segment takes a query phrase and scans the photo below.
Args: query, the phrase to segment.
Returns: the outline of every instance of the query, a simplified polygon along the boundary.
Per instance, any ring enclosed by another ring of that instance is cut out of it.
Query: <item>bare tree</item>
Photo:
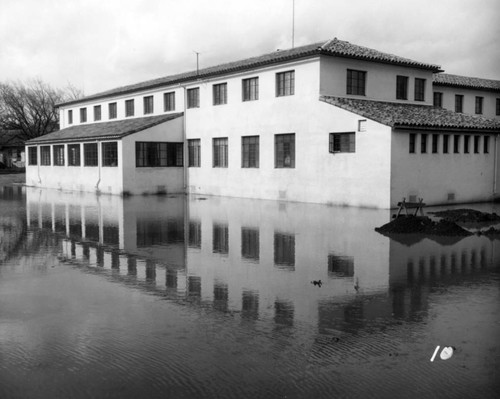
[[[56,108],[56,104],[81,97],[83,93],[73,86],[69,85],[66,90],[53,88],[39,79],[34,79],[25,84],[20,82],[12,83],[0,83],[0,129],[4,130],[17,131],[20,139],[27,140],[52,132],[59,128],[59,114]]]

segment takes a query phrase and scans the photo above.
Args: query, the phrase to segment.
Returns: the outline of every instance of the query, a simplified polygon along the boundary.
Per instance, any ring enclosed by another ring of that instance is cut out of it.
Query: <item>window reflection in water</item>
[[[290,270],[294,270],[295,262],[295,236],[290,234],[278,233],[274,233],[274,263],[276,266],[283,267]]]
[[[257,262],[259,261],[259,229],[254,229],[246,228],[242,227],[241,232],[241,255],[243,258]]]
[[[220,254],[228,254],[229,250],[229,233],[228,226],[224,224],[214,224],[213,229],[213,252]]]

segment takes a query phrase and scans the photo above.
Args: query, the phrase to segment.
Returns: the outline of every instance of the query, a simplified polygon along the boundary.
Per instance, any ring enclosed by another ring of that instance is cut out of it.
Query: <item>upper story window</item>
[[[434,92],[433,95],[433,103],[434,107],[438,107],[442,108],[443,94],[442,92]]]
[[[100,121],[101,119],[101,105],[98,105],[94,106],[94,121]]]
[[[193,88],[187,90],[187,108],[199,108],[200,105],[199,100],[200,100],[199,95],[199,88]]]
[[[214,84],[213,87],[213,105],[218,105],[227,104],[227,83],[222,83],[220,84]]]
[[[164,111],[166,112],[175,110],[175,92],[170,92],[168,93],[164,93]]]
[[[258,100],[259,98],[259,80],[258,76],[253,78],[243,79],[242,82],[242,101],[251,101]]]
[[[125,116],[127,117],[134,116],[134,100],[132,99],[125,101]]]
[[[201,143],[200,139],[189,139],[188,142],[188,166],[191,167],[200,167],[201,165]]]
[[[347,71],[347,80],[346,93],[353,95],[362,95],[362,96],[366,95],[366,71],[353,70],[349,69]]]
[[[396,87],[396,99],[407,100],[408,98],[408,77],[406,76],[399,76],[398,74],[397,78]]]
[[[276,74],[276,97],[294,95],[294,86],[295,76],[294,78],[295,71],[289,71]]]
[[[455,112],[462,113],[463,111],[463,95],[455,95]]]
[[[424,79],[419,78],[415,78],[415,86],[414,97],[415,101],[425,101],[425,88],[426,80]]]
[[[294,133],[290,134],[279,134],[275,135],[275,168],[295,168],[295,134]]]
[[[73,124],[73,112],[72,110],[68,110],[68,124]]]
[[[332,153],[346,152],[347,153],[355,153],[355,132],[346,132],[344,133],[330,133],[329,138],[329,152]]]
[[[421,134],[420,139],[421,137],[421,153],[427,153],[427,134]]]
[[[412,133],[410,133],[409,138],[409,153],[415,153],[416,143],[416,134]]]
[[[85,108],[80,108],[80,123],[85,123],[87,120],[87,109]]]
[[[476,96],[475,99],[475,113],[478,114],[482,114],[483,112],[483,97]]]
[[[117,117],[117,104],[115,101],[114,103],[110,103],[108,106],[109,119],[116,119]]]
[[[28,147],[28,164],[31,165],[37,165],[37,147]]]
[[[118,166],[118,153],[117,142],[104,142],[106,143],[102,143],[102,166],[107,166],[114,167]]]
[[[154,105],[153,96],[147,96],[143,98],[143,113],[146,114],[152,114],[154,111]]]

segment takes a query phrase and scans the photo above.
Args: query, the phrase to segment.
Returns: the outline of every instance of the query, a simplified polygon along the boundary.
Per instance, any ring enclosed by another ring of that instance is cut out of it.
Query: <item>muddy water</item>
[[[387,238],[372,230],[390,220],[389,211],[220,198],[148,197],[122,198],[13,187],[0,187],[0,398],[196,398],[471,397],[495,397],[499,387],[500,319],[500,240],[475,236],[458,239]],[[456,347],[451,358],[442,361],[440,351],[446,346]],[[492,211],[494,205],[480,205],[481,210]]]

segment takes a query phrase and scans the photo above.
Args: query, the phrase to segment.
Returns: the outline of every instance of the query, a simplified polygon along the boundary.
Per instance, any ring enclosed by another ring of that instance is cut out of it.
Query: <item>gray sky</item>
[[[200,68],[292,47],[292,0],[0,0],[0,80],[23,80],[38,77],[54,86],[66,86],[69,82],[89,94],[132,83],[196,69],[196,51],[200,53]],[[500,0],[295,0],[295,46],[336,38],[424,62],[438,64],[449,73],[500,80]]]

